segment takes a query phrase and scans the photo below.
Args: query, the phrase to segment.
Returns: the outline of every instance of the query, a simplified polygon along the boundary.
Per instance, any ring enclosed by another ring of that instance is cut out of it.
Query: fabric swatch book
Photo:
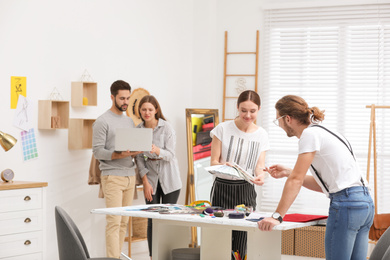
[[[206,167],[205,170],[218,177],[220,177],[235,180],[245,180],[251,183],[254,179],[255,178],[239,166],[236,164],[232,166],[224,165],[217,165]]]
[[[157,212],[161,214],[201,214],[205,208],[199,209],[192,207],[182,205],[174,204],[162,204],[160,205],[154,205],[149,207],[145,209],[142,210],[144,211],[153,212]]]

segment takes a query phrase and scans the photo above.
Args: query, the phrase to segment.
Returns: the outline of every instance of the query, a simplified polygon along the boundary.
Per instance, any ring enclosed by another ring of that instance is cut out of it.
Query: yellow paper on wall
[[[18,101],[18,98],[20,94],[26,97],[26,77],[23,77],[11,76],[11,109],[16,109]]]

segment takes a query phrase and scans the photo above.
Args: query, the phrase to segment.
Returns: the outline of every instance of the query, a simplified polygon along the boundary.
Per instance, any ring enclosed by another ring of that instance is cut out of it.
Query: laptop
[[[152,147],[153,129],[151,128],[116,128],[115,147],[115,151],[151,151]]]

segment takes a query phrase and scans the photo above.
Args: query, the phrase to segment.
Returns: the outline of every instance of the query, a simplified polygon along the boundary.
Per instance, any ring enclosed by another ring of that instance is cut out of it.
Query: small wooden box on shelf
[[[88,149],[92,148],[92,126],[95,121],[95,119],[71,119],[69,120],[68,143],[68,149],[76,150],[77,149]]]
[[[69,113],[69,101],[47,100],[38,100],[38,129],[68,129]]]
[[[97,106],[97,83],[95,82],[72,82],[71,85],[71,103],[72,107],[94,106]]]

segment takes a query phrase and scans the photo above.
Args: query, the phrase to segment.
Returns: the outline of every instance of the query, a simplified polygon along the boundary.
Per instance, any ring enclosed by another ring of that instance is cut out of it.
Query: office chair
[[[91,258],[83,238],[79,230],[73,221],[67,213],[60,207],[56,205],[55,210],[55,215],[57,234],[59,257],[60,260],[85,260],[89,259],[100,260],[119,260],[115,258],[102,257],[100,258]]]
[[[390,246],[385,253],[382,259],[383,260],[390,259]]]
[[[389,260],[390,258],[390,226],[382,235],[377,242],[370,256],[369,260]]]

